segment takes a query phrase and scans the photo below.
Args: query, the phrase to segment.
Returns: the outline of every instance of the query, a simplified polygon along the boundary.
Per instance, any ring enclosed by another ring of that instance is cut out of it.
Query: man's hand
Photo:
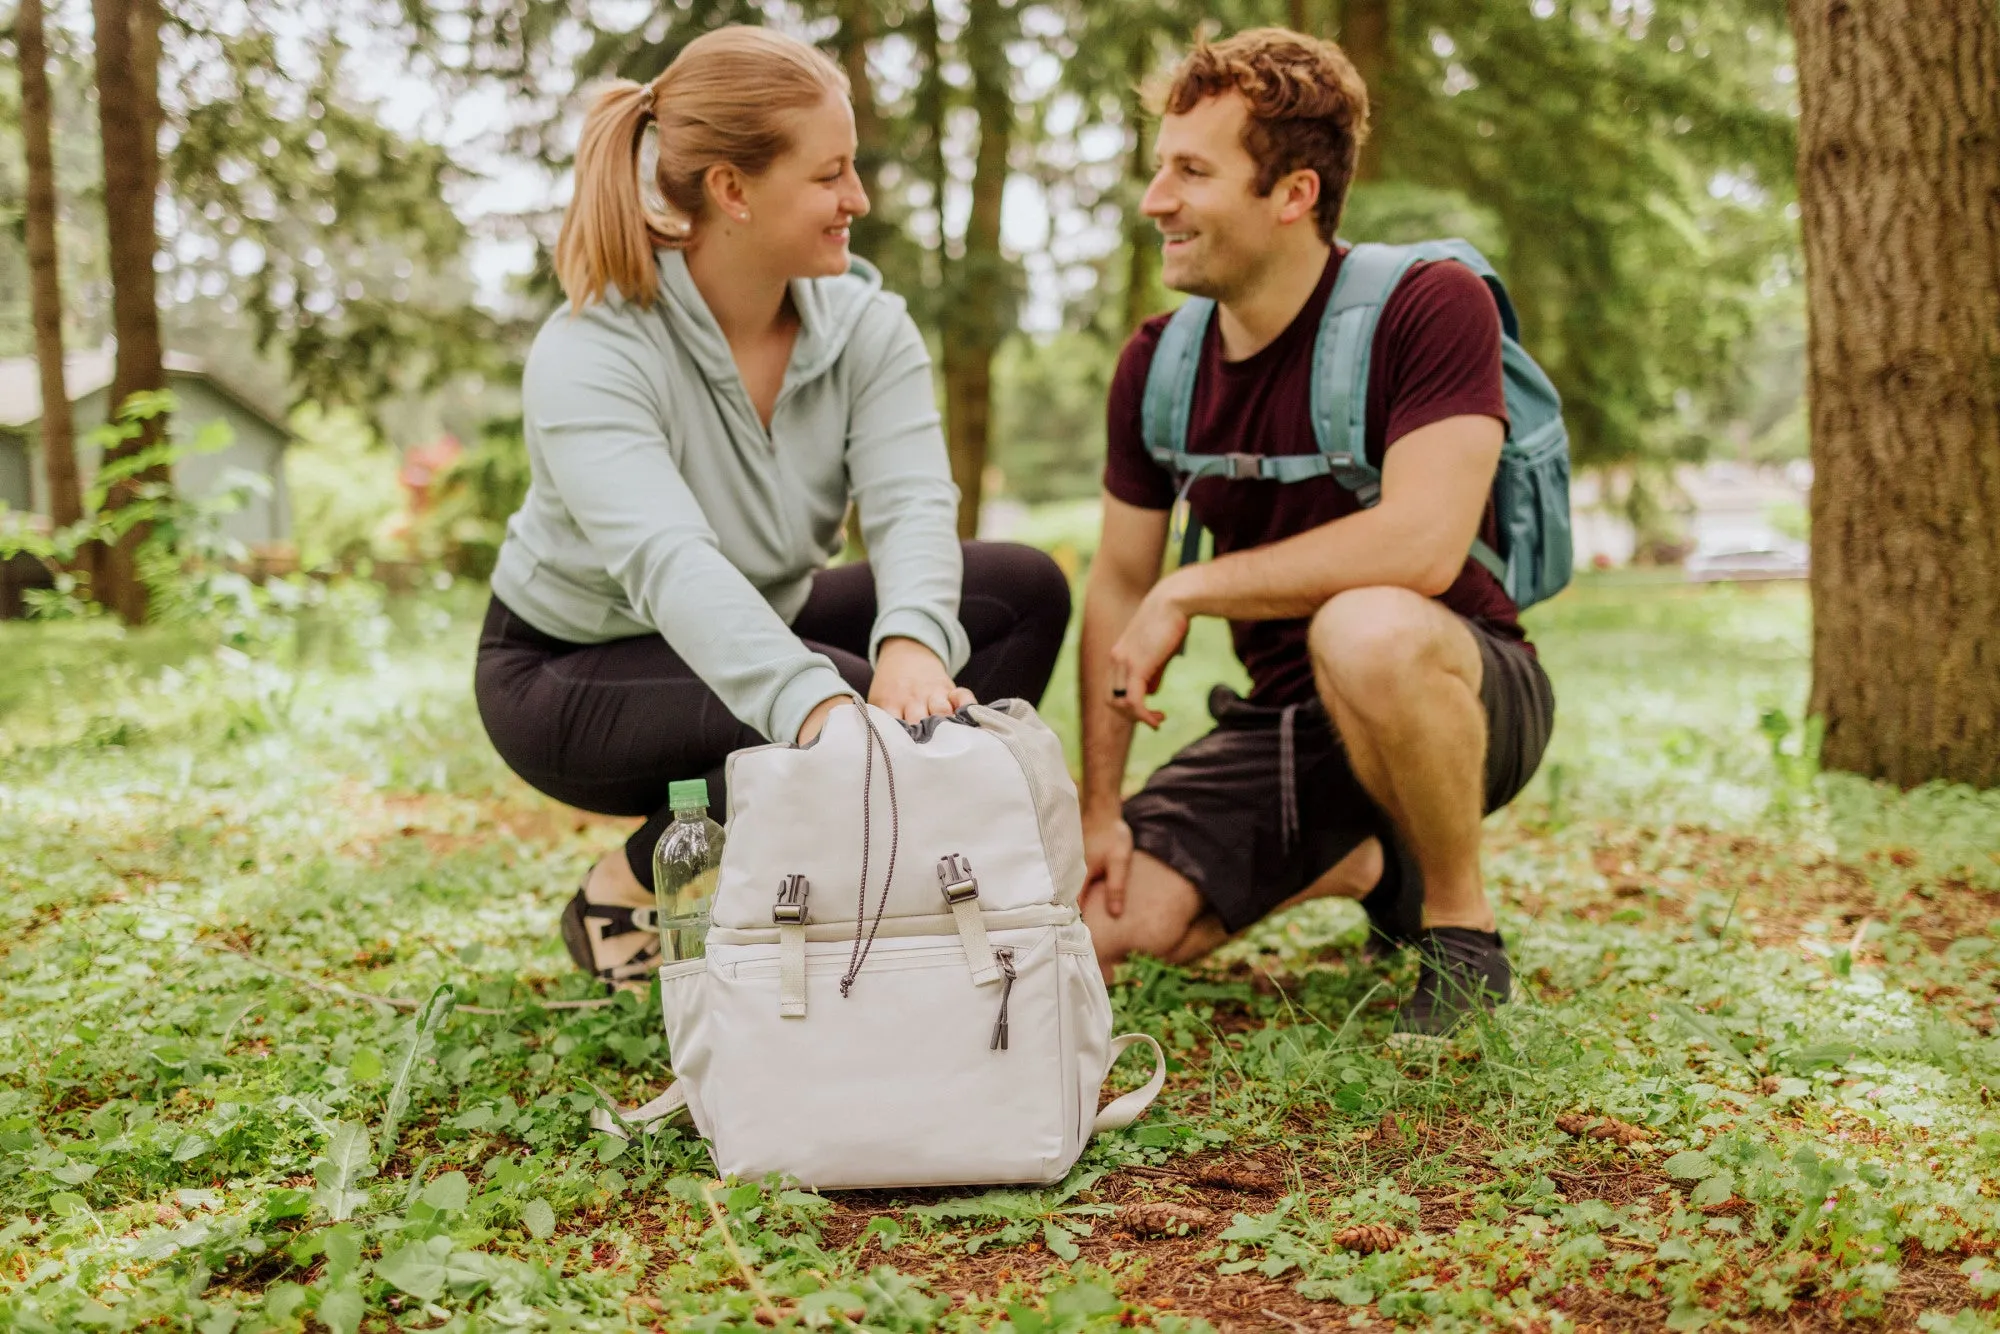
[[[1165,667],[1184,642],[1190,620],[1175,602],[1176,578],[1169,575],[1151,588],[1107,654],[1112,707],[1134,721],[1157,729],[1165,715],[1148,707],[1145,698],[1158,689]]]
[[[892,636],[881,643],[868,702],[889,712],[905,722],[917,722],[928,716],[952,714],[962,707],[978,702],[971,691],[955,685],[942,660],[930,649],[914,639]]]
[[[1082,895],[1087,896],[1094,890],[1101,889],[1106,912],[1113,917],[1121,916],[1125,903],[1126,884],[1134,852],[1133,833],[1117,808],[1113,808],[1106,814],[1085,813],[1083,824],[1086,877]]]

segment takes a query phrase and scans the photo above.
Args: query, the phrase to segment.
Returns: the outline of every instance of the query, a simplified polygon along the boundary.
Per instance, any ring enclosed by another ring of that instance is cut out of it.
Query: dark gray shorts
[[[1319,701],[1294,706],[1288,730],[1282,708],[1254,706],[1221,685],[1209,697],[1216,728],[1172,757],[1123,808],[1137,847],[1189,878],[1230,932],[1254,924],[1319,877],[1370,836],[1381,836],[1388,850],[1395,835],[1386,816],[1362,788]],[[1467,619],[1482,659],[1481,697],[1488,724],[1485,808],[1489,813],[1510,801],[1532,778],[1547,744],[1555,711],[1552,687],[1534,654],[1517,641],[1497,634],[1480,621]],[[1295,801],[1288,810],[1286,768],[1292,772]]]

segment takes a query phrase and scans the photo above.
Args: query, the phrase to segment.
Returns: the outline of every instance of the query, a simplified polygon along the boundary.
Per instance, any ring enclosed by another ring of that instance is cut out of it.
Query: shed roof
[[[17,430],[33,425],[42,415],[39,363],[35,357],[0,358],[0,428]],[[268,426],[281,438],[290,436],[289,428],[250,397],[212,372],[200,358],[169,350],[163,354],[163,365],[170,383],[176,377],[198,377]],[[73,403],[110,386],[115,370],[116,344],[108,342],[98,349],[66,353],[64,358],[66,391]]]

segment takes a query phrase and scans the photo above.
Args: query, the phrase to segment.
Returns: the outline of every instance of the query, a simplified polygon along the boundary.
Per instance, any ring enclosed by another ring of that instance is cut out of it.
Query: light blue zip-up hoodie
[[[612,294],[576,313],[559,309],[541,328],[524,369],[523,402],[532,486],[511,520],[492,580],[495,594],[533,627],[558,638],[588,644],[657,631],[737,717],[768,738],[790,741],[818,702],[849,689],[826,656],[809,650],[789,627],[809,595],[813,574],[831,559],[850,498],[858,505],[878,596],[869,657],[888,636],[905,636],[929,646],[956,676],[970,652],[958,615],[963,560],[956,530],[957,489],[951,480],[926,347],[900,299],[881,291],[880,274],[858,258],[844,277],[794,281],[790,291],[802,323],[767,432],[755,412],[726,342],[678,251],[659,252],[660,295],[648,310]]]

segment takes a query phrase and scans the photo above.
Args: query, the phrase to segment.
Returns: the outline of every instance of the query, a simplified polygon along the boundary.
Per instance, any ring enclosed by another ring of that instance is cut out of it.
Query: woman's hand
[[[838,707],[854,705],[855,701],[851,695],[829,696],[813,709],[802,724],[797,735],[796,744],[804,746],[816,739],[830,714]]]
[[[916,640],[892,636],[881,643],[868,702],[889,712],[905,722],[916,722],[933,715],[949,715],[977,700],[971,691],[955,685],[940,658],[930,649]]]

